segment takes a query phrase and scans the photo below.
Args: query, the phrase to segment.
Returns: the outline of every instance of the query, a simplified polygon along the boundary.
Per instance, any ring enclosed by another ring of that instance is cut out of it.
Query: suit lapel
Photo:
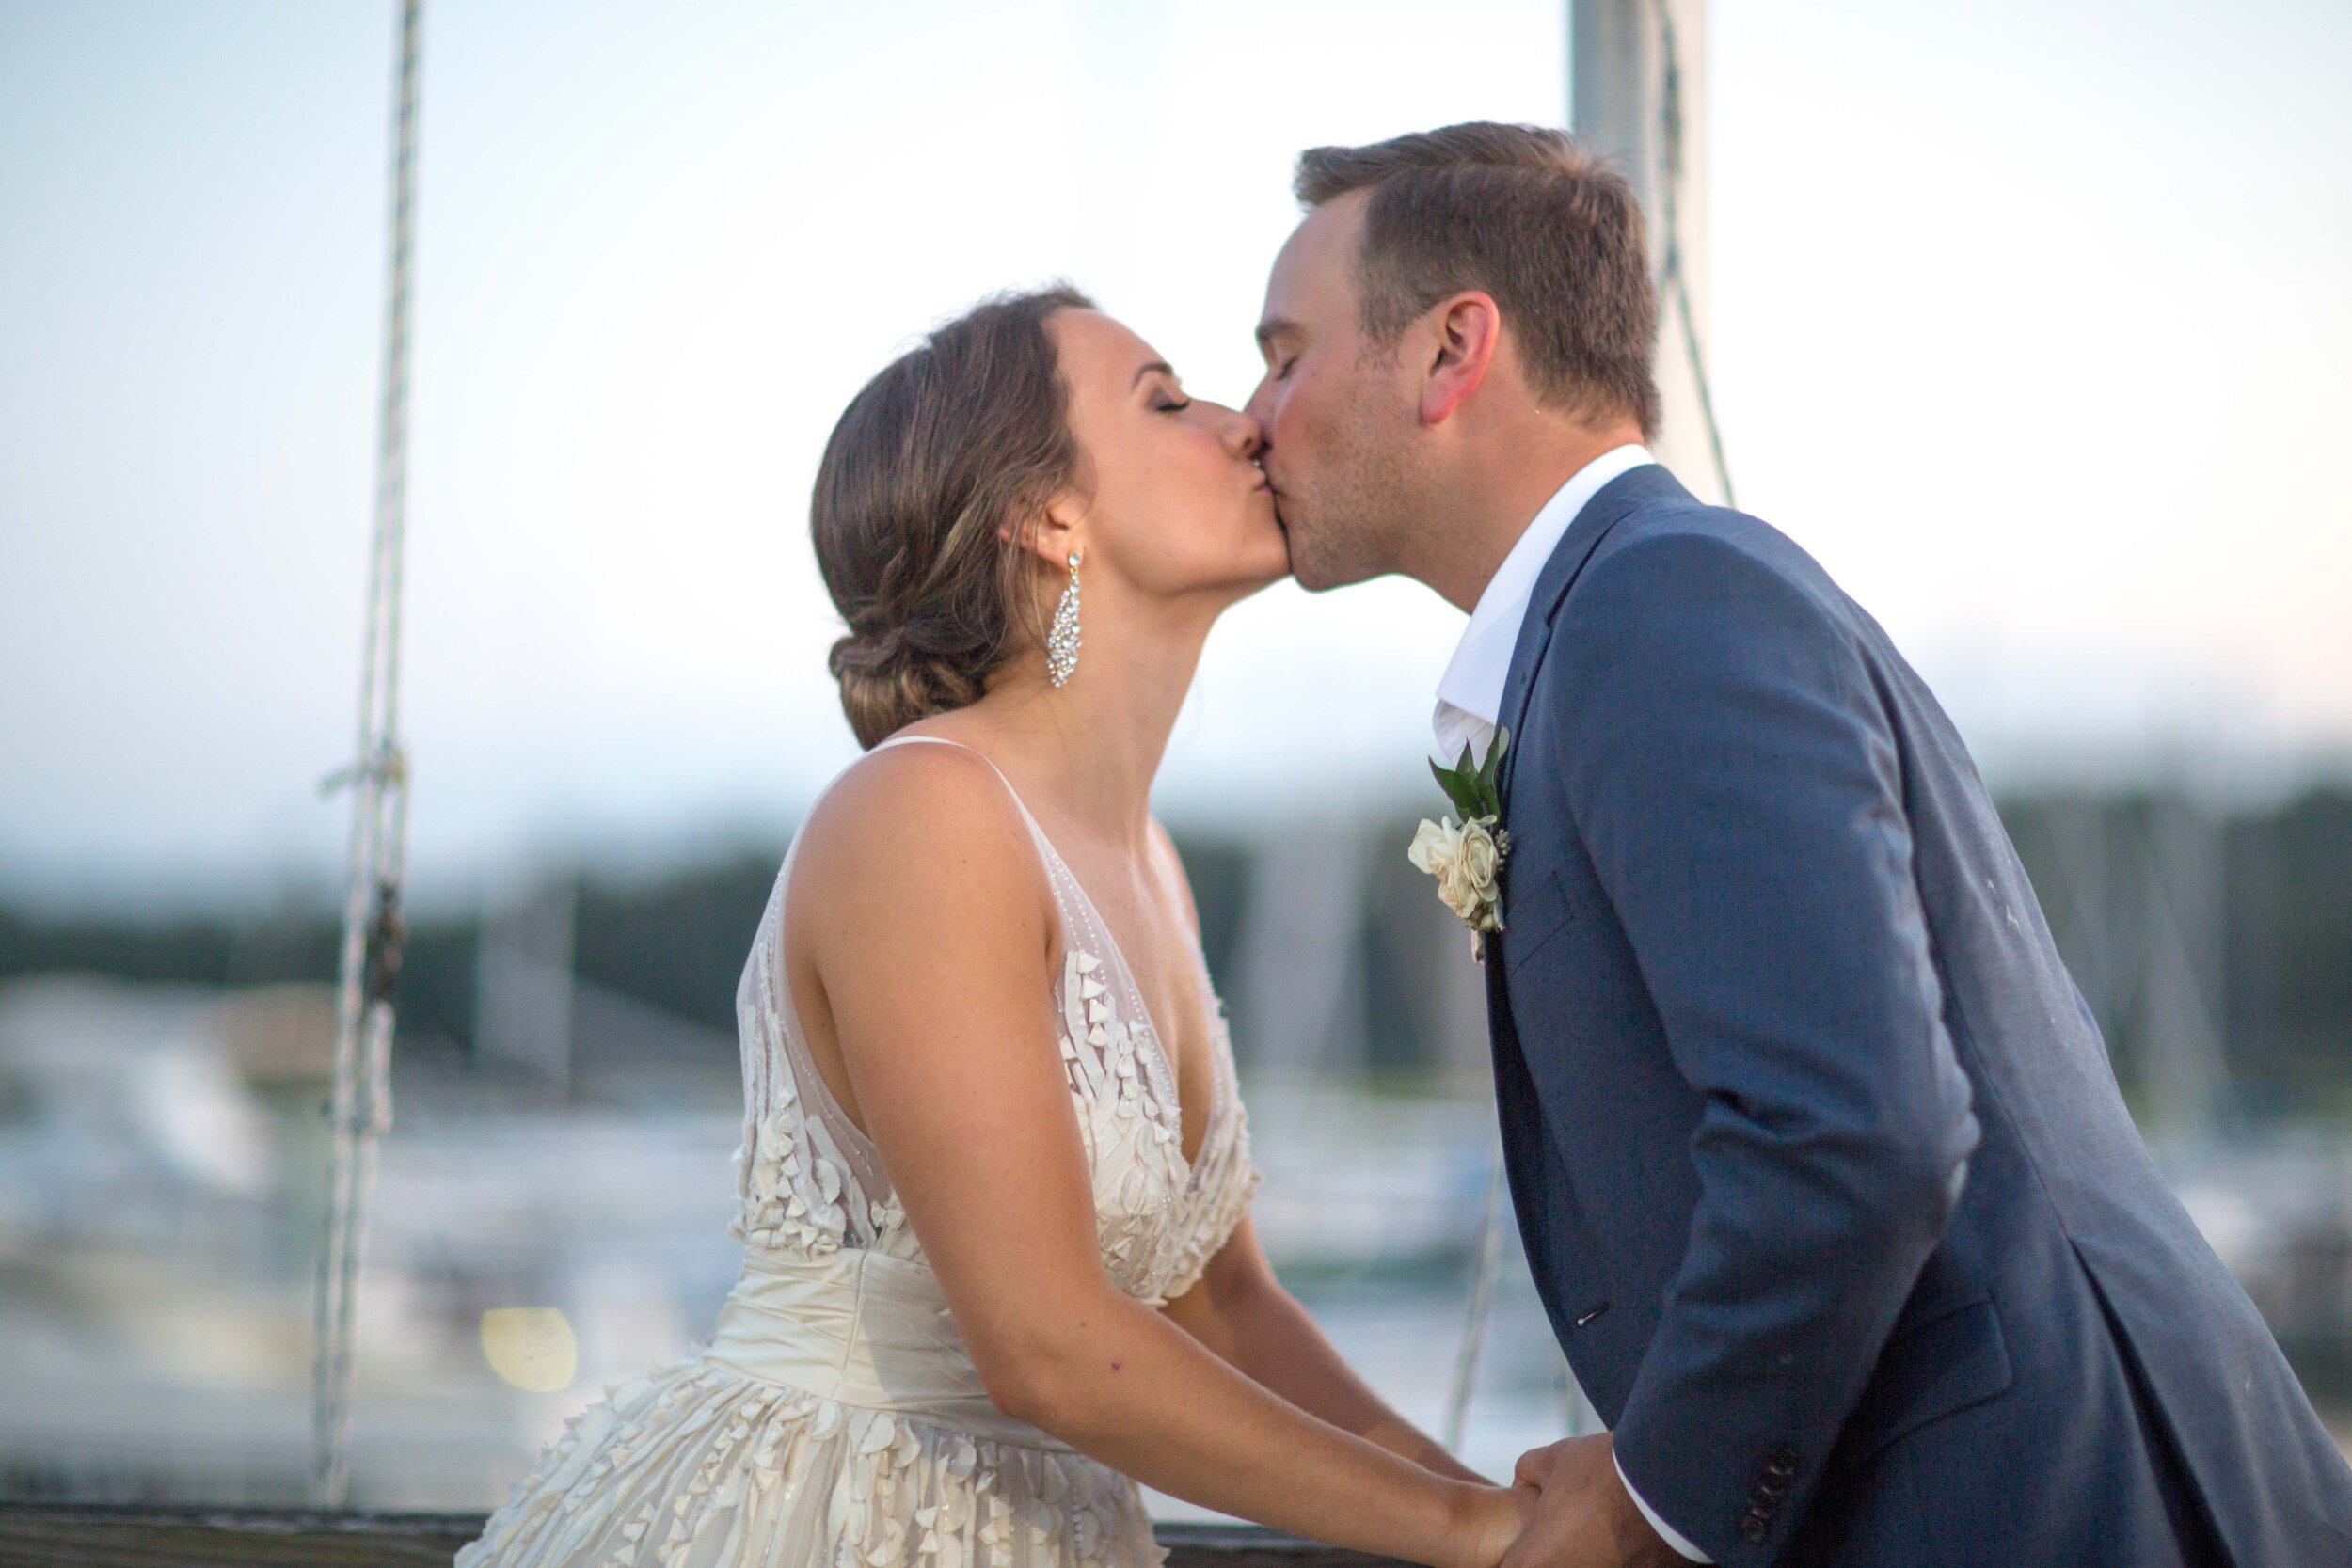
[[[1549,646],[1556,610],[1602,539],[1620,522],[1648,501],[1659,499],[1692,499],[1665,467],[1651,463],[1630,470],[1601,488],[1579,513],[1537,578],[1518,636],[1498,716],[1498,725],[1510,731],[1514,744],[1506,751],[1498,782],[1506,804],[1518,753],[1518,739],[1534,682]]]

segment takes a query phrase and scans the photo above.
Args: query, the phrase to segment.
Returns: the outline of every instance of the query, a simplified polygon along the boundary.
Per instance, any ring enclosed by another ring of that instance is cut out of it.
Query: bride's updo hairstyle
[[[830,436],[814,485],[811,519],[816,556],[829,593],[848,629],[828,656],[847,717],[862,747],[869,748],[912,721],[971,704],[984,694],[989,677],[1042,634],[1041,608],[1025,543],[1045,504],[1077,481],[1080,452],[1068,427],[1068,396],[1046,322],[1059,309],[1094,308],[1083,293],[1065,286],[993,297],[935,331],[875,376],[850,402]]]

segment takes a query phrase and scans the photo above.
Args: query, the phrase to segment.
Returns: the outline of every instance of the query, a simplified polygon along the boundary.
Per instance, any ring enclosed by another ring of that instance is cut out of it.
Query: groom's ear
[[[1482,385],[1493,363],[1500,341],[1500,312],[1491,295],[1480,291],[1465,291],[1437,304],[1423,319],[1425,335],[1422,341],[1427,356],[1421,395],[1421,416],[1425,426],[1441,423]]]

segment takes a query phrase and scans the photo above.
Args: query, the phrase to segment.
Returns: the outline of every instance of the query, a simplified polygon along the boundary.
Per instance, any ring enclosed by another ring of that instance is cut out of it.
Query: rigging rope
[[[1486,1188],[1484,1212],[1470,1303],[1447,1411],[1443,1443],[1449,1452],[1459,1454],[1466,1430],[1468,1411],[1476,1368],[1483,1347],[1500,1260],[1501,1243],[1501,1211],[1504,1181],[1503,1151],[1499,1140],[1493,1150]]]
[[[1659,32],[1661,74],[1659,114],[1660,176],[1658,200],[1663,244],[1659,284],[1661,294],[1670,300],[1681,324],[1699,406],[1725,507],[1736,506],[1735,492],[1711,397],[1710,382],[1682,261],[1677,200],[1684,169],[1680,61],[1669,0],[1649,0]],[[1487,1182],[1484,1219],[1476,1250],[1463,1334],[1447,1406],[1444,1446],[1458,1456],[1466,1428],[1469,1404],[1491,1308],[1499,1259],[1503,1163],[1498,1145]],[[1581,1425],[1582,1407],[1571,1370],[1565,1391],[1571,1430]]]
[[[408,792],[407,759],[399,736],[399,688],[405,508],[405,451],[415,168],[421,0],[402,0],[395,96],[389,256],[377,451],[377,481],[355,761],[326,779],[323,790],[354,790],[347,897],[342,927],[333,1091],[327,1108],[334,1141],[330,1205],[317,1281],[313,1383],[313,1495],[322,1507],[340,1508],[346,1501],[356,1299],[373,1190],[378,1143],[390,1128],[389,1060],[395,1019],[393,999],[405,939],[400,902],[405,871]]]

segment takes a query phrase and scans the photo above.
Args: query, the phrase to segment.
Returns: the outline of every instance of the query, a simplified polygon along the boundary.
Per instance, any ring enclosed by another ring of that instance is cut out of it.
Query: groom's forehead
[[[1337,301],[1352,295],[1354,268],[1369,192],[1351,192],[1311,210],[1278,254],[1268,280],[1268,315],[1295,319],[1317,301]]]

